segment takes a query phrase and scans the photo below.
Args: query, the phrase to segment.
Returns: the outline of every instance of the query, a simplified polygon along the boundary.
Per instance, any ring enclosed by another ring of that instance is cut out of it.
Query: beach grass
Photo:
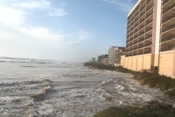
[[[173,105],[164,104],[156,101],[153,101],[149,102],[146,106],[142,107],[125,106],[119,107],[111,107],[101,111],[95,114],[93,117],[175,117],[175,109],[171,106]]]

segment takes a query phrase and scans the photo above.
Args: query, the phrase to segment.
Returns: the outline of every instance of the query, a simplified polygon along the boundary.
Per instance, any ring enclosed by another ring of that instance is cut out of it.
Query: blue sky
[[[93,57],[97,57],[99,55],[107,53],[110,46],[125,46],[126,38],[127,15],[137,1],[138,0],[1,0],[0,3],[0,56],[17,57],[32,58],[49,59],[67,61],[79,61],[81,62],[89,60]]]

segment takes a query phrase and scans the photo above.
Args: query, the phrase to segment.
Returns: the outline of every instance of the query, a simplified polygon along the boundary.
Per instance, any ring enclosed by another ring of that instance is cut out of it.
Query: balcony
[[[175,34],[170,36],[169,36],[161,39],[161,42],[169,41],[170,40],[175,39]]]
[[[151,46],[152,44],[153,43],[149,43],[145,44],[145,47]]]
[[[138,55],[142,55],[143,53],[143,51],[139,51],[138,54]]]
[[[142,0],[140,4],[139,5],[140,7],[145,6],[144,2],[145,4],[145,0],[143,2]],[[143,4],[144,4],[144,5],[143,6]]]
[[[175,45],[171,43],[169,44],[163,44],[161,47],[161,52],[164,51],[175,50]]]
[[[136,47],[135,47],[131,50],[136,50],[138,48]]]
[[[144,54],[148,54],[151,53],[151,50],[147,51],[145,51]]]
[[[134,38],[136,39],[139,35],[136,35]]]
[[[169,7],[168,8],[163,10],[163,14],[167,13],[169,11],[173,8],[175,8],[175,3],[173,4]]]
[[[144,39],[144,35],[143,35],[139,37],[138,40],[138,44],[143,43]]]
[[[140,19],[144,18],[145,14],[144,16],[145,13],[141,13],[143,14],[140,14]]]
[[[163,33],[174,28],[175,28],[175,24],[172,25],[162,29],[162,33]]]
[[[163,5],[164,5],[169,1],[171,0],[163,0]]]
[[[151,21],[146,22],[146,25],[150,24],[153,20],[149,20]]]
[[[146,40],[152,37],[152,35],[149,35],[145,37],[145,41]]]
[[[146,19],[150,19],[150,18],[153,14],[153,10],[151,13],[146,14]],[[153,19],[153,18],[152,17],[152,19]]]
[[[173,18],[175,18],[175,14],[172,15],[166,18],[163,18],[162,23],[164,23],[172,19]]]
[[[151,27],[147,29],[146,28],[145,33],[147,33],[152,30],[152,27]]]
[[[148,6],[147,4],[146,9],[146,10],[149,14],[149,12],[153,11],[153,5]]]
[[[154,1],[150,0],[149,1],[147,4],[148,5],[152,2]]]
[[[145,31],[143,30],[145,26],[144,25],[140,25],[139,30],[139,31],[143,31],[141,30]]]
[[[143,48],[143,45],[140,45],[139,47],[138,45],[138,49]]]
[[[139,20],[137,20],[135,25],[133,26],[136,27],[137,27],[139,23],[137,21]]]
[[[146,20],[144,19],[142,20],[140,20],[140,24],[141,24]]]
[[[135,33],[138,33],[138,28],[136,28],[135,31]]]

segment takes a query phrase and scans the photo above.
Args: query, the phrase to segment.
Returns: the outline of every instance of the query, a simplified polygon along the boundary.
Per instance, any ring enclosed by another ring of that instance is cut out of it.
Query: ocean
[[[112,106],[129,105],[140,106],[145,105],[148,101],[155,100],[165,100],[166,97],[164,97],[162,92],[158,89],[153,88],[149,88],[146,86],[142,86],[136,81],[132,79],[132,75],[128,73],[121,73],[113,71],[90,69],[82,64],[84,63],[62,62],[63,61],[43,60],[33,59],[15,58],[1,57],[0,60],[0,117],[91,117],[97,112]]]

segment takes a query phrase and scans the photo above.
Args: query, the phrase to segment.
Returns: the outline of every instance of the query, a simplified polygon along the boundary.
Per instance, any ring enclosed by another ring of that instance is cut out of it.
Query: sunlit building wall
[[[126,68],[136,71],[139,71],[145,69],[154,70],[158,70],[160,74],[175,77],[175,11],[175,0],[139,0],[131,11],[128,15],[127,28],[127,32],[126,49],[125,56],[121,56],[121,65]],[[168,64],[166,64],[167,62],[168,60]]]

